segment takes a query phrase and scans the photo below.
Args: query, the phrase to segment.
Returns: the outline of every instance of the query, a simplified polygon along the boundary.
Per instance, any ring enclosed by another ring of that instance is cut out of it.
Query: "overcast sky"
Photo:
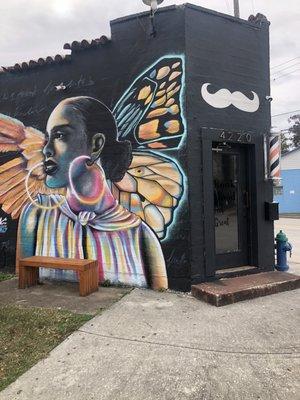
[[[75,40],[96,38],[103,34],[110,35],[109,20],[148,9],[140,0],[0,0],[0,66],[14,65],[15,63],[59,53],[64,54],[62,47],[64,43]],[[250,14],[264,13],[271,22],[271,53],[272,95],[274,99],[272,103],[272,115],[300,110],[300,41],[299,36],[300,0],[240,0],[241,18],[247,19]],[[233,0],[190,0],[191,3],[229,14],[233,13]],[[288,115],[273,118],[273,125],[285,129],[288,125]],[[181,4],[186,1],[174,0],[165,0],[163,5]]]

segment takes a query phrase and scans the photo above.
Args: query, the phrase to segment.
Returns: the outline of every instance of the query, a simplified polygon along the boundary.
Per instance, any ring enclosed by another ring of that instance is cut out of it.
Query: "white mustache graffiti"
[[[212,83],[206,83],[202,85],[201,92],[203,99],[210,105],[215,108],[226,108],[232,105],[239,109],[239,110],[247,112],[252,113],[257,111],[260,105],[260,101],[258,96],[255,92],[251,92],[253,95],[253,99],[250,99],[242,93],[238,91],[232,93],[227,89],[224,88],[217,91],[216,93],[212,94],[207,91],[208,87]]]

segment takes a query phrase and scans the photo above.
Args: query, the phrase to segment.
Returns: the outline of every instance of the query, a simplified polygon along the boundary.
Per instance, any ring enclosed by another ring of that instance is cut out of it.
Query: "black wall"
[[[145,13],[131,17],[115,20],[111,25],[111,41],[104,45],[96,48],[73,50],[71,61],[29,69],[0,74],[0,112],[20,120],[27,126],[33,126],[44,132],[48,117],[55,106],[64,98],[80,95],[87,95],[99,99],[112,109],[125,91],[140,74],[161,57],[168,55],[184,55],[185,49],[185,23],[184,8],[179,8],[172,6],[162,10],[156,16],[157,34],[155,38],[150,35],[151,29],[149,14]],[[162,246],[167,266],[169,286],[176,289],[188,290],[190,286],[189,233],[189,211],[186,205],[182,204],[176,215],[176,221],[173,225],[167,238],[162,242]],[[185,144],[177,151],[168,151],[168,156],[176,160],[185,171]],[[2,239],[8,241],[15,247],[16,241],[16,224],[9,220],[9,224],[13,227]],[[54,87],[62,82],[67,86],[67,90],[59,92]],[[182,202],[186,202],[186,195]]]
[[[263,268],[271,268],[273,257],[273,223],[264,221],[264,202],[272,200],[271,187],[264,177],[263,137],[270,129],[270,104],[264,99],[269,93],[269,40],[267,23],[255,24],[233,18],[188,4],[184,6],[162,8],[157,13],[155,19],[157,33],[155,37],[150,35],[151,30],[149,14],[144,13],[116,20],[111,23],[111,41],[96,48],[73,50],[71,60],[56,64],[0,74],[0,112],[19,119],[27,126],[32,126],[44,131],[49,114],[57,103],[64,98],[79,95],[88,95],[99,99],[112,109],[124,92],[139,74],[161,57],[168,55],[186,55],[186,72],[185,113],[188,127],[186,139],[178,150],[168,151],[168,155],[178,161],[188,179],[185,196],[169,235],[162,243],[168,270],[169,286],[174,289],[189,290],[191,281],[197,282],[207,278],[206,254],[210,245],[205,229],[205,213],[203,175],[205,168],[203,161],[204,140],[202,134],[204,128],[213,128],[237,132],[250,132],[257,137],[252,143],[255,148],[253,161],[255,214],[253,221],[256,231],[256,263]],[[212,84],[209,90],[213,93],[222,88],[226,88],[232,92],[239,91],[251,98],[251,91],[256,92],[260,100],[260,107],[256,113],[243,112],[232,106],[222,109],[213,108],[204,101],[201,95],[201,86],[207,82]],[[16,239],[16,223],[9,219],[7,235],[0,235],[0,241],[9,242],[14,248]],[[67,86],[67,90],[59,92],[54,88],[62,82]],[[1,163],[5,161],[2,154]]]
[[[249,146],[252,193],[251,238],[251,263],[263,270],[272,269],[274,264],[273,239],[273,223],[265,220],[264,209],[264,201],[272,201],[272,184],[265,179],[264,160],[264,137],[270,130],[270,102],[265,99],[270,93],[269,58],[269,24],[266,20],[256,23],[248,22],[188,4],[186,8],[186,38],[187,82],[186,89],[188,129],[188,156],[189,194],[191,221],[192,255],[192,281],[196,283],[214,275],[213,244],[214,229],[213,224],[212,206],[206,198],[208,188],[205,182],[212,180],[211,172],[211,158],[206,156],[211,150],[213,140],[220,140],[220,136],[225,130],[225,136],[230,142],[244,143]],[[204,83],[211,83],[208,89],[212,94],[221,89],[228,89],[231,93],[237,91],[252,99],[252,91],[258,94],[260,105],[256,112],[245,112],[232,105],[225,108],[215,108],[208,104],[201,95],[201,88]],[[251,133],[251,139],[248,144],[245,138],[247,133]]]

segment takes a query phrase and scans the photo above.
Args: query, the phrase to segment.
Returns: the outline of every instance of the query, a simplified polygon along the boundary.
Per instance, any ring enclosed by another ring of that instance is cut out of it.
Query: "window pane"
[[[213,169],[214,191],[215,232],[215,245],[216,254],[221,254],[235,252],[239,250],[238,230],[238,160],[236,155],[213,152]]]

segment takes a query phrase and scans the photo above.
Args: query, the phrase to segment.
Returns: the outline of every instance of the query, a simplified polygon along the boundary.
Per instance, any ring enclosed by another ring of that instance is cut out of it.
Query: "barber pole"
[[[278,133],[272,133],[270,139],[269,153],[270,167],[270,176],[273,181],[274,186],[279,186],[281,178],[280,177],[280,155],[281,151],[280,149],[281,145],[280,134]]]

